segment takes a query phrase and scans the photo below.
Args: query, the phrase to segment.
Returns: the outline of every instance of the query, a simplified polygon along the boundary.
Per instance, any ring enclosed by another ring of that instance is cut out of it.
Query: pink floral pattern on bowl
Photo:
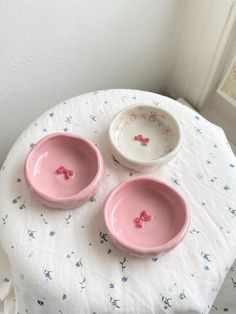
[[[124,109],[111,121],[109,133],[110,140],[114,156],[123,164],[128,167],[143,172],[152,170],[152,169],[165,163],[172,159],[179,150],[181,141],[181,129],[179,123],[171,113],[160,108],[144,104],[144,105],[139,104]],[[151,141],[147,145],[141,145],[136,141],[133,140],[137,134],[141,134]]]

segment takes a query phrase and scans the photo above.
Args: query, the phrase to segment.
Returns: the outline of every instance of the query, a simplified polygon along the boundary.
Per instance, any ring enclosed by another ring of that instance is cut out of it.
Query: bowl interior
[[[167,112],[161,109],[150,106],[142,106],[140,105],[121,112],[114,120],[110,134],[112,142],[121,153],[132,160],[149,161],[155,160],[165,156],[177,146],[180,136],[180,132],[178,124],[174,118]],[[149,138],[149,141],[147,145],[143,145],[141,141],[135,140],[134,137],[140,133],[145,138]]]
[[[43,141],[36,145],[28,158],[27,165],[29,180],[32,187],[45,195],[49,195],[54,198],[62,198],[69,197],[78,193],[86,187],[93,179],[96,175],[98,168],[97,156],[91,146],[87,142],[80,138],[60,135],[49,138],[45,141]],[[62,166],[66,169],[73,170],[73,175],[66,179],[64,173],[60,174],[56,174],[55,171]]]
[[[164,183],[155,180],[143,179],[138,180],[129,181],[117,188],[107,202],[105,210],[106,222],[110,231],[119,242],[126,247],[128,246],[142,248],[154,248],[165,244],[176,236],[186,223],[186,205],[182,197],[174,190]],[[141,216],[139,215],[145,210],[152,216],[152,220],[143,223],[143,228],[137,228],[134,219]]]

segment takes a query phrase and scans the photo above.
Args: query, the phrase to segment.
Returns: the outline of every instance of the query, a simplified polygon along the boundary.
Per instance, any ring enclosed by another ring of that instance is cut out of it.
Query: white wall
[[[141,89],[159,92],[166,92],[173,96],[186,98],[193,105],[200,107],[208,90],[208,85],[213,86],[212,82],[224,44],[225,37],[235,0],[56,0],[29,1],[25,0],[1,0],[0,5],[0,132],[0,165],[14,141],[25,127],[42,112],[65,99],[92,90],[123,87]]]
[[[178,30],[176,36],[176,47],[171,68],[171,73],[168,80],[168,93],[176,98],[183,97],[198,109],[204,104],[206,97],[214,79],[215,72],[217,69],[233,23],[235,19],[235,0],[181,0],[179,3],[181,8],[178,20]]]
[[[206,118],[223,128],[229,140],[236,146],[236,107],[234,106],[216,92],[216,91],[224,77],[236,53],[236,21],[235,21],[227,44],[219,64],[210,88],[209,93],[206,100],[201,112]]]
[[[0,1],[0,159],[0,164],[16,138],[27,125],[42,112],[63,100],[81,93],[99,89],[121,87],[160,91],[165,88],[173,42],[173,38],[178,0],[137,0],[133,1],[119,0],[42,0],[38,1],[16,0]]]

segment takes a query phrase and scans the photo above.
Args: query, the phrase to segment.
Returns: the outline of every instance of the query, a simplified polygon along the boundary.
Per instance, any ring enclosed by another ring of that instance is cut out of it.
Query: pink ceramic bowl
[[[56,208],[65,208],[63,209],[75,208],[81,205],[96,193],[102,177],[103,169],[103,160],[99,151],[93,143],[80,136],[76,136],[71,134],[55,133],[45,137],[38,142],[30,152],[27,157],[25,163],[24,171],[26,182],[29,188],[34,194],[38,200],[49,207]]]
[[[189,211],[186,203],[183,197],[174,189],[164,182],[148,177],[138,177],[131,180],[126,181],[117,186],[109,195],[105,201],[104,210],[104,219],[112,241],[119,247],[133,255],[141,257],[150,256],[154,256],[169,251],[182,241],[186,233],[189,223]]]

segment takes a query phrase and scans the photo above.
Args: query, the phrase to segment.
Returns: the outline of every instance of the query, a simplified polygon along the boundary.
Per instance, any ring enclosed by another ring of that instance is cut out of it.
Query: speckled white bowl
[[[146,104],[137,104],[135,105],[129,106],[120,111],[113,119],[110,124],[109,131],[109,139],[113,155],[120,163],[127,167],[136,171],[143,172],[152,171],[170,161],[178,152],[181,146],[182,134],[181,128],[179,123],[175,117],[170,112],[155,106]],[[135,140],[134,137],[140,133],[143,137],[148,137],[150,140],[147,145],[143,145],[142,142]]]

